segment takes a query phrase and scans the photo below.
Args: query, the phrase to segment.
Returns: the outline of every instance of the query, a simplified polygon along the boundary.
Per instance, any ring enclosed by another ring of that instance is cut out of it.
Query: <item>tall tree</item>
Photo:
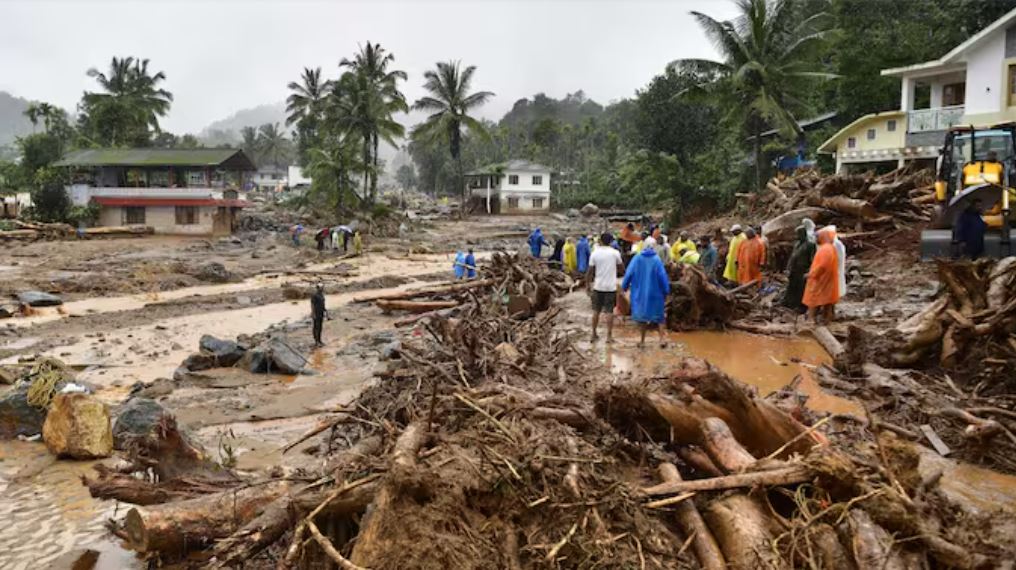
[[[264,162],[269,163],[278,168],[288,165],[291,154],[290,142],[281,129],[278,123],[266,123],[259,127],[257,135],[257,149]]]
[[[718,21],[700,12],[691,13],[720,53],[722,61],[685,59],[675,62],[678,66],[715,77],[712,81],[701,85],[702,89],[717,96],[729,120],[739,125],[753,140],[756,189],[762,186],[762,151],[760,134],[769,126],[790,134],[799,133],[796,114],[807,110],[800,94],[812,89],[815,80],[833,78],[833,74],[814,70],[814,52],[826,36],[827,14],[819,12],[802,19],[797,0],[734,0],[741,14],[733,21]]]
[[[149,72],[149,59],[121,58],[113,57],[108,72],[102,72],[95,68],[88,69],[87,76],[95,78],[103,92],[84,92],[81,105],[81,122],[87,138],[93,143],[106,146],[112,146],[149,143],[151,132],[159,133],[159,118],[167,115],[173,99],[172,94],[159,86],[167,78],[163,72]]]
[[[291,92],[287,99],[287,113],[286,126],[296,125],[297,141],[297,150],[300,163],[305,166],[309,158],[308,151],[318,143],[320,124],[323,106],[331,86],[331,81],[321,80],[321,68],[304,68],[301,78],[301,82],[289,82],[288,87]]]
[[[436,69],[425,72],[425,89],[431,94],[414,102],[414,109],[426,111],[431,113],[424,122],[416,127],[413,135],[428,141],[435,141],[443,137],[448,145],[449,152],[456,164],[459,185],[462,193],[462,212],[465,212],[467,193],[461,161],[463,129],[483,138],[489,138],[489,134],[481,122],[469,114],[495,95],[488,91],[470,92],[472,80],[476,67],[471,65],[461,69],[458,61],[436,63]]]
[[[376,200],[378,178],[380,171],[379,147],[382,140],[396,148],[398,144],[396,139],[404,136],[405,128],[392,117],[397,112],[408,112],[408,106],[404,96],[398,88],[398,82],[407,80],[407,75],[403,71],[389,69],[394,62],[394,55],[386,52],[379,44],[373,44],[368,41],[351,60],[344,58],[340,63],[340,67],[348,69],[339,83],[339,88],[347,92],[345,115],[355,125],[363,138],[364,158],[372,167],[365,172],[365,188],[369,184],[368,200]]]

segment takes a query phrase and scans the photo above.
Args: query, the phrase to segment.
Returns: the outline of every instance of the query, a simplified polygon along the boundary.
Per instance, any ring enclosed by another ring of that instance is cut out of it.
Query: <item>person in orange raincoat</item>
[[[820,308],[827,321],[832,321],[834,307],[839,298],[839,286],[837,253],[833,244],[835,237],[835,232],[827,228],[817,233],[818,248],[807,275],[806,286],[802,301],[808,308],[808,315],[814,322],[818,324],[818,312]]]
[[[766,258],[765,245],[750,226],[745,232],[745,239],[737,249],[737,276],[739,285],[745,285],[754,281],[759,285],[763,279],[761,270]]]

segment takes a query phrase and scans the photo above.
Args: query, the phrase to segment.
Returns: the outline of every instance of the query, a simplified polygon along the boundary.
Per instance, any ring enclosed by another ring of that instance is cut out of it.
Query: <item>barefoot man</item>
[[[585,281],[588,289],[590,282],[590,278],[594,278],[591,293],[593,314],[592,319],[592,332],[591,341],[596,342],[598,338],[597,331],[600,313],[606,314],[607,330],[607,343],[612,343],[613,317],[613,310],[615,306],[619,269],[623,271],[623,264],[620,252],[609,246],[614,238],[610,233],[603,233],[600,239],[601,245],[594,250],[590,256],[588,269],[585,275]]]

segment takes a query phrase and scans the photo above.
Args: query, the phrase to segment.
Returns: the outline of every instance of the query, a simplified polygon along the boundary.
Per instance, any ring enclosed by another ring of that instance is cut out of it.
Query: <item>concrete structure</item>
[[[100,208],[98,223],[103,226],[144,225],[153,227],[159,234],[208,235],[225,235],[231,233],[237,212],[248,204],[238,198],[238,189],[243,187],[248,174],[255,167],[242,151],[230,149],[91,149],[71,152],[53,166],[67,168],[72,183],[66,188],[74,205],[97,204]]]
[[[866,167],[874,163],[890,161],[900,165],[909,160],[931,160],[937,157],[947,130],[956,125],[971,125],[982,127],[1016,120],[1016,10],[1012,10],[938,59],[909,66],[882,70],[882,76],[901,78],[900,110],[864,116],[847,126],[822,145],[820,152],[836,155],[837,171],[845,169],[853,163]]]
[[[505,163],[493,165],[467,173],[465,177],[471,199],[470,204],[474,210],[494,214],[527,213],[537,211],[548,211],[550,207],[550,194],[551,172],[550,168],[524,160],[512,160]]]
[[[254,188],[260,191],[280,191],[288,185],[288,171],[286,167],[266,166],[258,169],[251,177],[251,182]]]
[[[313,179],[304,175],[301,167],[294,165],[288,166],[287,181],[290,190],[302,190],[310,188]]]

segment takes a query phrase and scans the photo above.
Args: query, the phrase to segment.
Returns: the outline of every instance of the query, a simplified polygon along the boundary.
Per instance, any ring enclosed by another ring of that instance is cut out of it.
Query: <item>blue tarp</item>
[[[631,259],[622,282],[622,289],[626,291],[630,289],[631,311],[632,320],[642,323],[664,323],[664,314],[665,300],[670,291],[669,278],[663,263],[653,248],[645,248],[641,253]]]

